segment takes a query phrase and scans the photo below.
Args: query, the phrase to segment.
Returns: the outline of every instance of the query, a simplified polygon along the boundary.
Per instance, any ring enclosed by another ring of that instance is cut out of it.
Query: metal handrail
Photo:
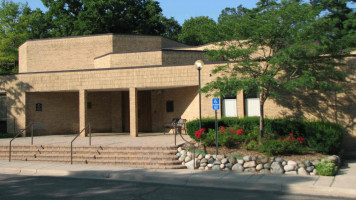
[[[182,132],[181,130],[179,131],[177,131],[178,128],[176,124],[175,127],[175,132],[174,130],[175,138],[175,147],[176,145],[176,138],[177,132],[179,132],[179,134],[184,141],[192,146],[193,146],[193,163],[194,169],[196,169],[195,154],[196,146],[195,148],[195,143],[192,143],[188,141],[182,136]]]
[[[88,128],[89,138],[89,146],[91,146],[91,127],[89,122],[88,125],[81,130],[73,139],[71,142],[71,165],[73,162],[73,142],[78,138],[80,134]]]
[[[12,143],[13,139],[14,140],[21,134],[30,127],[31,127],[31,145],[33,145],[33,123],[31,123],[23,129],[19,129],[17,134],[13,137],[14,138],[10,140],[9,145],[9,162],[11,162],[12,145]]]

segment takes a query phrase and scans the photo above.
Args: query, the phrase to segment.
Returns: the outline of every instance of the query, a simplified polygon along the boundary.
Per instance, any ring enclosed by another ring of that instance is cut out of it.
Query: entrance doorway
[[[152,123],[151,102],[151,91],[138,91],[138,97],[137,95],[138,105],[138,131],[141,132],[152,132]],[[122,100],[123,126],[123,131],[125,132],[129,132],[130,130],[130,111],[129,96],[129,92],[126,91],[122,93]]]

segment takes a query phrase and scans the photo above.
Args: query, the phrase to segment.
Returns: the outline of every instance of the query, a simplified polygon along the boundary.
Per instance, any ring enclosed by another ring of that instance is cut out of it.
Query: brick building
[[[172,118],[179,117],[190,120],[197,119],[199,115],[198,94],[198,72],[194,65],[195,60],[201,59],[205,61],[205,65],[201,72],[201,80],[203,85],[217,78],[211,75],[211,70],[218,64],[207,61],[204,56],[204,49],[209,46],[192,47],[158,36],[145,36],[104,34],[99,35],[27,41],[19,47],[19,73],[12,75],[1,75],[0,80],[1,88],[0,105],[0,117],[8,132],[24,127],[31,122],[35,123],[34,130],[36,135],[61,134],[68,134],[77,133],[90,122],[93,132],[130,132],[130,136],[137,136],[139,132],[161,132],[163,125],[170,122]],[[356,59],[350,57],[348,64],[351,71],[349,90],[343,94],[331,96],[325,102],[321,102],[315,109],[303,109],[292,103],[290,99],[283,102],[267,101],[265,105],[265,112],[267,117],[288,117],[298,115],[302,112],[303,117],[319,119],[323,117],[332,121],[338,121],[349,129],[349,136],[353,137],[355,133],[355,93],[354,89],[355,79],[353,67]],[[226,99],[222,99],[223,104],[218,116],[251,116],[258,115],[258,99],[240,93]],[[202,94],[202,117],[214,117],[214,112],[211,108],[211,99]]]

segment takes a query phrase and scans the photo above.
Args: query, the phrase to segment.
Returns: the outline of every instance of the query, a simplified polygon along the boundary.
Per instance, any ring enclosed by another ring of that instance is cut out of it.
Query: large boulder
[[[232,167],[232,171],[239,172],[239,173],[244,171],[244,167],[240,164],[236,164]]]
[[[274,174],[283,174],[284,172],[284,171],[283,167],[280,162],[273,162],[271,166],[271,173]]]

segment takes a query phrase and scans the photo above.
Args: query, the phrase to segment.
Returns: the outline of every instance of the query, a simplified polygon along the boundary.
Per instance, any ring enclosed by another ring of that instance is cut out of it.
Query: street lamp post
[[[201,91],[200,93],[201,87],[201,72],[200,74],[202,67],[203,69],[204,63],[202,60],[197,60],[194,64],[198,71],[199,87],[199,92],[198,90],[199,94],[199,130],[203,129],[202,128],[201,107]],[[201,137],[200,139],[200,144],[201,142]]]

